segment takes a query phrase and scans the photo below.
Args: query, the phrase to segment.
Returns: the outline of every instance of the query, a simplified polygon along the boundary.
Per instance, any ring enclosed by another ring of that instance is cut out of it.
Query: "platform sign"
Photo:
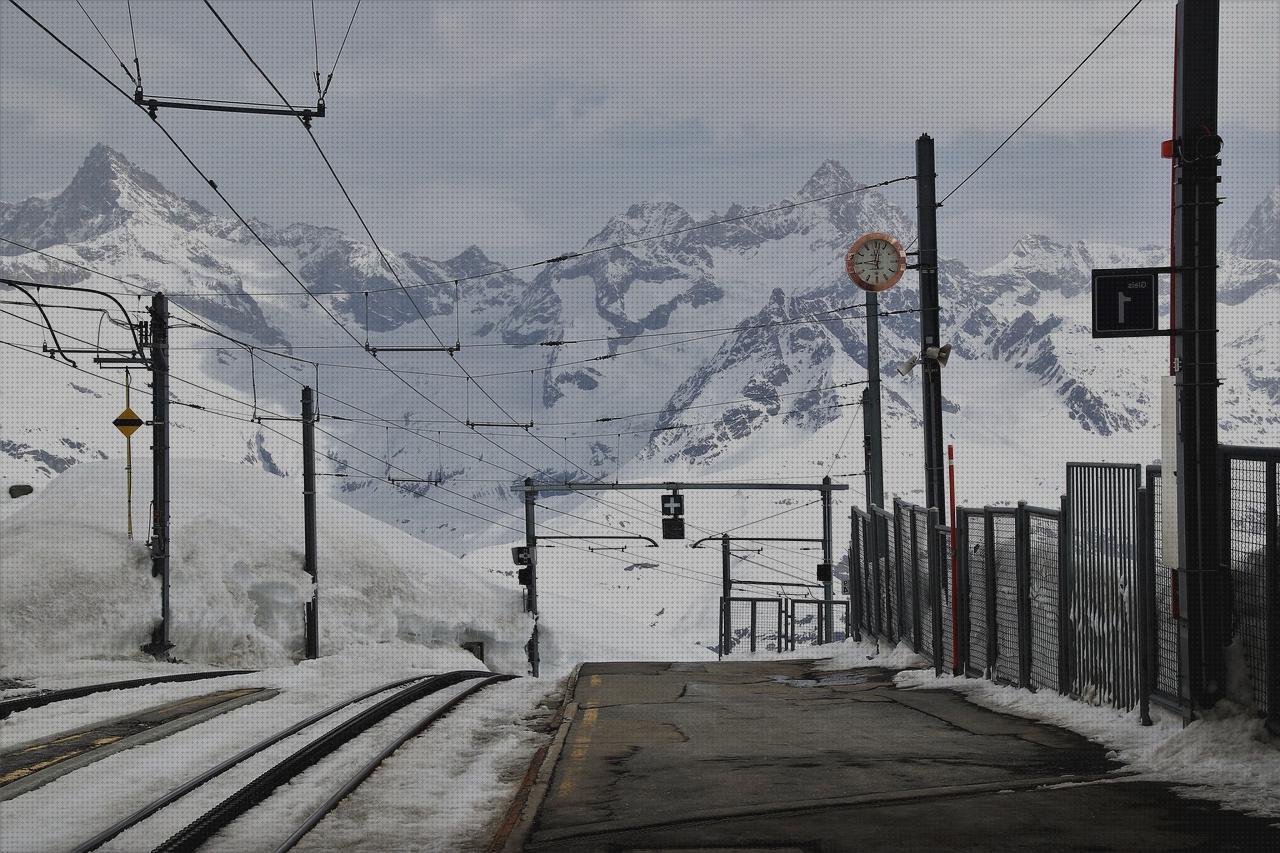
[[[671,516],[662,518],[663,536],[663,540],[683,540],[685,537],[685,531],[684,518],[677,516]]]
[[[663,496],[661,506],[663,516],[668,517],[680,517],[684,515],[684,500],[683,495],[676,493],[671,493]]]
[[[1092,270],[1092,334],[1094,338],[1147,336],[1165,334],[1158,328],[1159,304],[1158,283],[1159,275],[1167,270],[1159,268]]]

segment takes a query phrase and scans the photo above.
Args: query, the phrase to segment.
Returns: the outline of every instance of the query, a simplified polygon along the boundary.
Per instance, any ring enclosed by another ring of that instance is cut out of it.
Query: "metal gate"
[[[755,652],[759,650],[782,651],[786,635],[784,625],[784,609],[782,599],[775,597],[721,597],[720,602],[720,630],[716,636],[725,637],[724,626],[727,617],[732,628],[729,646],[718,650],[721,657],[745,645],[746,651]]]
[[[832,608],[834,624],[832,630],[833,642],[841,642],[850,636],[850,602],[845,599],[824,599],[793,598],[788,601],[789,612],[786,620],[788,635],[788,648],[794,650],[798,645],[809,644],[821,644],[823,633],[823,621],[827,604]],[[843,625],[843,632],[837,629]]]
[[[1069,612],[1073,636],[1071,692],[1094,704],[1106,703],[1130,710],[1140,702],[1139,651],[1145,639],[1140,629],[1138,602],[1139,492],[1142,466],[1111,463],[1068,463],[1067,468],[1067,494],[1070,571]]]
[[[1242,644],[1255,706],[1259,712],[1280,719],[1280,529],[1278,483],[1280,479],[1280,449],[1222,446],[1223,482],[1229,484],[1224,509],[1228,516],[1227,558],[1230,574],[1234,634]]]

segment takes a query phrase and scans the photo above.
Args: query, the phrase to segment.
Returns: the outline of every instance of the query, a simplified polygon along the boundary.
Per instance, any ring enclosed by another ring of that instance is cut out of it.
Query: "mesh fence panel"
[[[754,638],[756,651],[778,651],[777,625],[780,601],[772,599],[754,602],[756,614]],[[752,650],[752,615],[753,601],[738,599],[730,599],[729,613],[731,621],[732,644],[727,651],[732,654],[744,654]]]
[[[1155,599],[1154,604],[1155,650],[1155,691],[1173,699],[1180,699],[1181,686],[1179,626],[1174,614],[1174,577],[1172,571],[1165,563],[1163,557],[1162,492],[1163,478],[1158,471],[1153,471],[1149,480],[1154,534]]]
[[[981,514],[970,515],[966,513],[962,522],[966,529],[967,537],[967,553],[963,555],[962,571],[967,567],[968,580],[969,666],[976,671],[985,671],[988,653],[986,566],[985,520]]]
[[[1256,459],[1229,459],[1230,491],[1230,564],[1236,633],[1243,645],[1255,702],[1259,710],[1266,712],[1270,708],[1266,684],[1267,599],[1266,592],[1266,469],[1270,462]]]
[[[1072,582],[1070,607],[1073,638],[1072,689],[1088,701],[1128,709],[1139,703],[1139,648],[1142,643],[1138,619],[1137,596],[1137,498],[1140,466],[1099,463],[1068,463],[1067,493],[1070,512]]]
[[[938,527],[932,541],[937,546],[938,556],[937,568],[940,574],[940,600],[942,636],[941,648],[942,664],[949,671],[954,667],[955,659],[953,652],[953,642],[954,630],[952,606],[951,547],[951,536],[949,527]]]
[[[911,524],[910,515],[905,506],[895,503],[895,518],[894,527],[897,532],[897,561],[894,567],[896,592],[900,593],[897,600],[898,635],[914,648],[915,574],[912,558]]]
[[[920,623],[921,646],[917,651],[932,662],[934,656],[933,633],[933,609],[929,586],[929,561],[931,533],[926,510],[916,507],[911,510],[915,521],[915,539],[916,547],[914,581],[915,587],[915,601]]]
[[[874,612],[868,609],[871,599],[873,577],[869,577],[868,554],[868,547],[869,526],[864,516],[855,511],[853,518],[854,536],[852,557],[854,564],[851,570],[851,578],[856,573],[858,581],[855,591],[858,597],[859,625],[874,632]]]
[[[821,601],[810,599],[797,599],[792,602],[794,610],[795,642],[797,646],[806,645],[816,645],[822,643],[818,631],[820,617],[819,612],[824,606]],[[832,634],[835,641],[839,642],[844,635],[847,602],[835,601],[832,607],[832,615],[833,623]]]
[[[997,654],[994,673],[996,678],[1016,684],[1019,680],[1018,612],[1017,599],[1016,554],[1016,520],[1012,511],[994,514],[991,519],[994,533],[992,547],[995,572],[996,620]]]
[[[1031,624],[1031,684],[1038,688],[1058,689],[1058,656],[1059,630],[1058,619],[1059,597],[1059,517],[1057,513],[1050,514],[1031,510],[1029,514],[1029,581],[1029,597]]]
[[[876,518],[883,527],[887,553],[886,557],[879,566],[880,582],[884,592],[886,610],[884,617],[887,636],[895,641],[900,640],[898,609],[898,572],[892,519],[887,515]]]

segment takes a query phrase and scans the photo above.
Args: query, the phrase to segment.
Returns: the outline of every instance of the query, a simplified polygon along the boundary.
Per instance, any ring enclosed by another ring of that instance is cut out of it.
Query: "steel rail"
[[[245,749],[206,771],[188,780],[165,794],[142,807],[73,849],[72,853],[90,853],[130,829],[138,825],[163,809],[230,769],[281,741],[348,707],[384,692],[431,677],[426,675],[419,675],[384,684],[334,704],[288,727]]]
[[[497,675],[470,686],[456,696],[440,706],[405,731],[351,777],[319,807],[307,817],[289,837],[275,849],[275,853],[285,853],[291,849],[379,767],[389,757],[408,741],[420,734],[472,695],[494,684],[513,679],[514,675]]]
[[[76,699],[102,692],[129,689],[163,683],[183,682],[240,675],[252,674],[257,670],[228,670],[228,671],[184,673],[87,685],[78,687],[38,692],[0,701],[0,720],[5,719],[11,714],[63,701]]]
[[[446,688],[467,680],[493,676],[490,671],[456,671],[426,678],[384,699],[321,735],[266,771],[155,848],[153,853],[189,853],[196,850],[220,831],[269,797],[274,791],[340,748],[351,740],[410,704]]]

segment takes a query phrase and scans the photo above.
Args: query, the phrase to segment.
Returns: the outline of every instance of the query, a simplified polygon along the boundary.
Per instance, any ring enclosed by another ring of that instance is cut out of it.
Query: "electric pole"
[[[311,579],[311,601],[304,607],[305,654],[308,659],[316,659],[319,655],[317,534],[316,509],[315,434],[316,419],[314,393],[312,387],[304,386],[301,393],[302,419],[304,534],[304,570]]]
[[[833,639],[832,623],[833,619],[833,565],[832,542],[833,530],[832,505],[833,497],[830,489],[823,489],[821,493],[822,515],[822,547],[823,563],[825,567],[822,580],[824,595],[822,610],[823,623],[820,638],[821,642],[830,643]],[[830,486],[832,481],[830,476],[824,476],[823,485]]]
[[[731,611],[730,599],[732,586],[730,540],[726,532],[721,538],[722,572],[722,605],[723,615],[722,619],[723,633],[721,639],[721,656],[729,653],[732,640]]]
[[[1218,158],[1222,143],[1217,131],[1219,0],[1179,0],[1176,9],[1176,55],[1174,117],[1174,195],[1172,265],[1174,356],[1178,413],[1176,482],[1179,530],[1179,594],[1186,617],[1180,624],[1182,647],[1188,660],[1190,696],[1199,707],[1211,706],[1222,695],[1225,668],[1223,648],[1230,639],[1223,542],[1224,517],[1219,488],[1220,464],[1218,448],[1216,277]]]
[[[938,358],[929,356],[930,351],[937,353],[941,346],[940,337],[936,211],[936,179],[934,159],[934,140],[925,133],[916,140],[916,173],[919,246],[917,265],[920,288],[920,306],[921,354],[925,465],[926,507],[937,509],[941,517],[944,509],[944,485],[941,368]]]
[[[524,480],[525,536],[528,562],[521,573],[526,586],[525,601],[525,611],[533,615],[534,623],[528,646],[528,656],[532,676],[538,677],[540,660],[539,647],[537,592],[537,539],[535,529],[535,517],[537,492],[532,489],[533,481],[530,477]]]
[[[150,367],[152,375],[153,425],[153,495],[152,527],[149,543],[152,559],[152,576],[161,578],[161,620],[153,629],[151,641],[141,649],[159,660],[167,660],[173,644],[170,640],[170,558],[169,525],[170,521],[169,406],[168,319],[167,298],[158,292],[153,298],[150,310]]]

